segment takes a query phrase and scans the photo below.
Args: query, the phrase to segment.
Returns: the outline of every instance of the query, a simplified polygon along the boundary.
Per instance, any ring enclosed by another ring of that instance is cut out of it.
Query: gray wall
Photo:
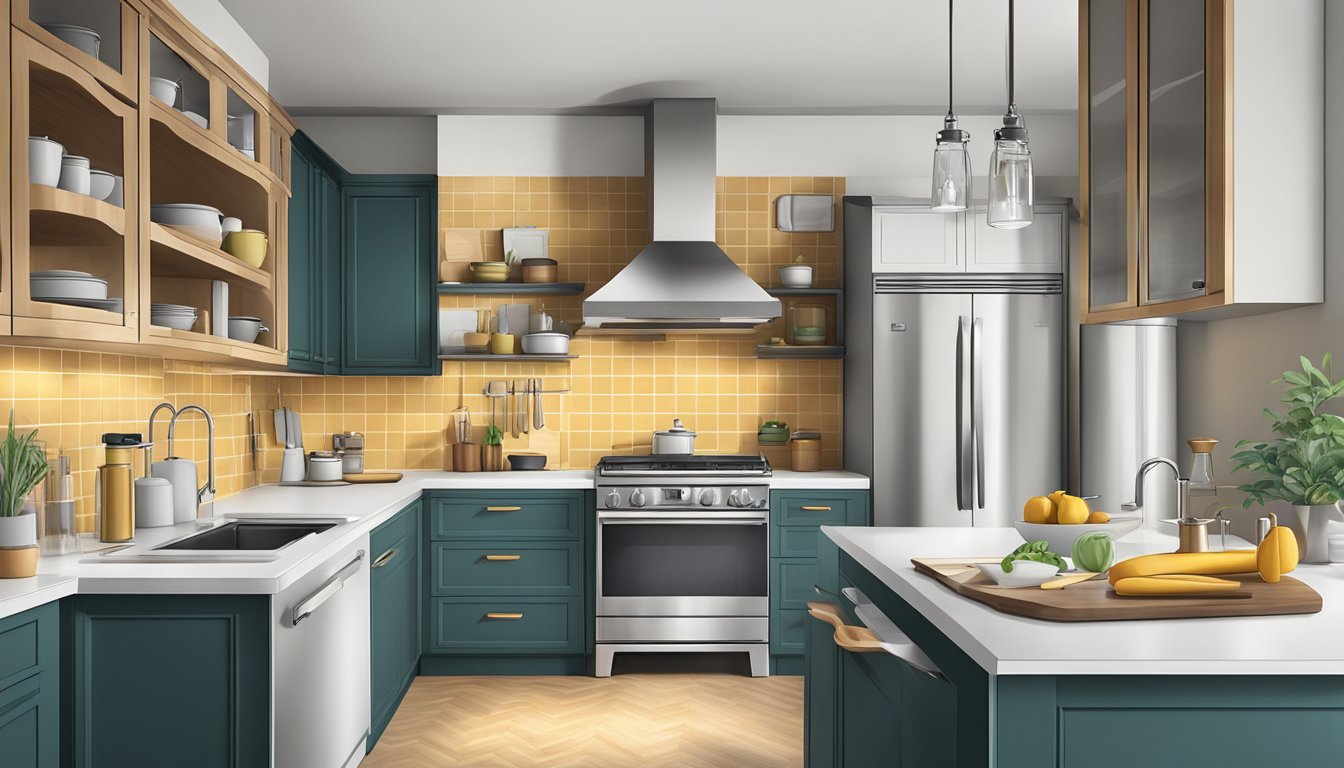
[[[1344,231],[1344,146],[1332,139],[1344,128],[1344,6],[1327,2],[1325,38],[1326,122],[1322,135],[1309,126],[1296,140],[1260,149],[1266,152],[1323,152],[1325,165],[1325,304],[1274,313],[1205,323],[1180,323],[1178,335],[1178,420],[1181,439],[1207,434],[1222,441],[1215,454],[1215,469],[1220,485],[1244,482],[1247,478],[1230,474],[1230,458],[1236,440],[1268,438],[1271,431],[1259,412],[1265,407],[1277,407],[1283,386],[1274,382],[1285,370],[1297,368],[1299,354],[1319,361],[1324,352],[1334,353],[1336,377],[1344,373]],[[1238,532],[1248,531],[1245,519],[1262,514],[1255,508],[1239,515]],[[1181,464],[1189,460],[1182,444]]]
[[[437,167],[437,143],[436,120],[434,116],[296,116],[300,128],[351,173],[435,174]]]

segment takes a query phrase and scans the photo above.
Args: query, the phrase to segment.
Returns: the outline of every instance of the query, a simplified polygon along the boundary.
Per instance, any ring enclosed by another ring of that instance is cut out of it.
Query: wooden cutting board
[[[343,480],[349,483],[356,484],[379,483],[394,483],[400,481],[403,477],[402,473],[392,472],[368,472],[359,474],[347,474],[343,475]]]
[[[1006,613],[1037,619],[1060,622],[1192,618],[1315,613],[1321,610],[1322,598],[1314,589],[1297,580],[1285,575],[1278,584],[1264,583],[1257,574],[1219,576],[1242,582],[1242,591],[1250,597],[1127,597],[1116,595],[1104,577],[1054,590],[1043,590],[1037,587],[1015,588],[1000,587],[976,568],[976,563],[997,563],[1001,558],[916,558],[911,561],[917,570],[932,577],[957,593]]]

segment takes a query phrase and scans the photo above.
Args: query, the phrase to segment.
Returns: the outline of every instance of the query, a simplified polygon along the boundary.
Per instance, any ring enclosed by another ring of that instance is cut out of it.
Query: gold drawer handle
[[[832,511],[832,506],[802,506],[800,510],[811,512],[827,512]]]
[[[515,554],[493,554],[487,555],[483,558],[487,561],[497,562],[506,561],[516,561],[521,559],[521,555]]]
[[[520,612],[515,613],[509,612],[491,612],[486,614],[486,619],[499,620],[519,620],[523,618],[524,614]]]
[[[519,511],[523,508],[519,506],[486,506],[486,512],[512,512]]]

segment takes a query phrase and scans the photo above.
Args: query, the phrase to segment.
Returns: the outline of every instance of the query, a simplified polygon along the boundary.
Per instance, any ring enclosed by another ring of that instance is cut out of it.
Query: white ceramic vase
[[[1305,532],[1301,561],[1305,563],[1329,563],[1328,523],[1333,520],[1344,520],[1337,503],[1333,504],[1294,507]]]
[[[37,546],[37,516],[33,514],[22,514],[17,516],[0,517],[0,548],[16,548]]]

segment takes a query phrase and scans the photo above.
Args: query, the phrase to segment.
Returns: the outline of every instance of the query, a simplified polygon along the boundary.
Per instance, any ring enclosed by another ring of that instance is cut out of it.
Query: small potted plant
[[[1327,521],[1342,519],[1337,505],[1344,496],[1344,417],[1320,411],[1324,405],[1344,393],[1344,380],[1336,381],[1320,369],[1330,367],[1331,356],[1326,354],[1319,369],[1305,357],[1300,358],[1302,371],[1285,371],[1281,380],[1286,386],[1283,413],[1267,408],[1262,412],[1279,438],[1271,441],[1239,440],[1233,459],[1237,471],[1245,470],[1259,476],[1238,488],[1246,494],[1244,507],[1280,499],[1294,506],[1305,529],[1303,562],[1328,563]]]
[[[481,449],[481,471],[503,471],[503,458],[502,447],[503,431],[495,424],[491,422],[483,435]]]
[[[46,477],[48,466],[44,450],[36,440],[37,430],[21,436],[15,432],[14,414],[11,409],[7,436],[0,444],[0,578],[21,578],[35,575],[38,557],[36,515],[31,510],[25,514],[25,503],[28,497]]]
[[[782,286],[788,288],[811,288],[813,283],[813,270],[811,266],[801,264],[804,257],[801,253],[795,257],[793,264],[779,268],[780,281]]]

